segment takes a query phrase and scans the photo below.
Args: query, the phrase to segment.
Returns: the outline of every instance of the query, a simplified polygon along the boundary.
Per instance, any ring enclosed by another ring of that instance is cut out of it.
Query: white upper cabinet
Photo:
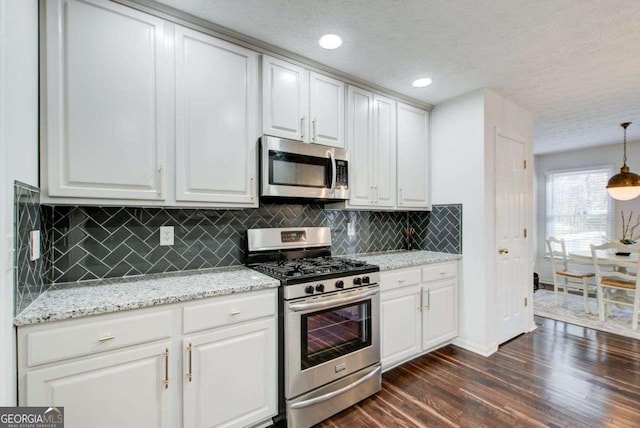
[[[347,145],[350,155],[349,181],[350,189],[350,200],[344,205],[348,208],[369,208],[392,209],[396,206],[396,102],[390,99],[349,85],[347,99]]]
[[[175,32],[176,132],[176,202],[213,202],[224,204],[257,206],[256,189],[256,145],[259,134],[257,120],[259,116],[258,55],[252,51],[192,30],[177,26]]]
[[[314,143],[337,147],[344,147],[344,126],[345,84],[335,79],[314,72],[310,72],[310,103],[309,107],[311,122],[310,137],[310,141]]]
[[[262,103],[263,133],[279,137],[344,148],[344,120],[345,84],[340,81],[305,69],[281,60],[264,55],[262,63]]]
[[[309,103],[309,75],[305,69],[271,57],[263,56],[262,68],[263,72],[262,90],[263,98],[262,103],[263,133],[279,137],[309,142],[309,128],[310,122],[308,109]]]
[[[398,208],[405,209],[419,208],[430,209],[430,161],[429,140],[429,112],[401,103],[397,103],[397,164]]]
[[[373,205],[374,199],[374,191],[373,186],[375,181],[374,154],[372,148],[373,134],[373,93],[349,85],[348,90],[347,111],[348,118],[347,147],[350,155],[349,170],[350,206],[365,207]]]
[[[50,196],[130,199],[147,200],[164,200],[165,141],[167,134],[163,127],[167,93],[163,74],[164,66],[163,37],[165,21],[111,2],[87,0],[67,0],[56,2],[48,1],[43,3],[46,10],[46,35],[45,76],[43,127],[46,131],[43,146],[42,185]]]
[[[43,200],[53,203],[222,207],[257,207],[257,141],[259,137],[259,58],[256,52],[162,20],[152,16],[106,0],[62,0],[44,2],[46,10],[46,60],[44,64],[46,108],[43,112],[42,175]]]
[[[376,181],[374,186],[375,194],[375,205],[381,207],[386,207],[393,208],[396,204],[396,102],[390,99],[376,94],[374,97],[374,119],[373,140],[374,162],[376,174]]]

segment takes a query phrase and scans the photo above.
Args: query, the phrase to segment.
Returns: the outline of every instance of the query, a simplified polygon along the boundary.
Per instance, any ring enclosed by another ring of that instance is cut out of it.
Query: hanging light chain
[[[624,130],[623,147],[623,166],[626,166],[626,162],[627,158],[626,149],[627,146],[626,141],[626,134],[627,128],[631,123],[632,122],[628,122],[626,123],[622,123],[621,126],[622,126]]]

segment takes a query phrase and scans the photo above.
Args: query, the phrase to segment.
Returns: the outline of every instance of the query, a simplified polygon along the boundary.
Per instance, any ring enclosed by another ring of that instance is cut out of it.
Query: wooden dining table
[[[623,256],[617,255],[603,251],[597,251],[597,256],[600,261],[605,263],[610,262],[629,262],[631,263],[638,262],[638,254],[634,253],[628,256]],[[583,264],[593,265],[593,261],[592,257],[591,250],[576,250],[568,253],[570,261]]]

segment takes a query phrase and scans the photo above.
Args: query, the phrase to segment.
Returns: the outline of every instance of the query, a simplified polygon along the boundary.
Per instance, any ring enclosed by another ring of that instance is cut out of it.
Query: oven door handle
[[[291,406],[292,409],[297,409],[306,407],[328,400],[344,393],[358,386],[374,377],[379,375],[381,372],[381,366],[377,366],[376,369],[354,382],[339,389],[318,397],[316,397],[293,404]]]
[[[328,154],[331,161],[332,169],[332,178],[330,192],[332,195],[335,191],[337,178],[337,165],[335,157],[333,151],[328,151]]]
[[[373,290],[369,290],[361,292],[351,296],[339,298],[333,298],[329,300],[324,300],[319,302],[301,303],[294,303],[289,306],[289,309],[296,312],[308,310],[313,309],[320,309],[330,307],[341,304],[344,304],[360,300],[364,298],[372,296],[378,294],[379,291],[377,287]]]

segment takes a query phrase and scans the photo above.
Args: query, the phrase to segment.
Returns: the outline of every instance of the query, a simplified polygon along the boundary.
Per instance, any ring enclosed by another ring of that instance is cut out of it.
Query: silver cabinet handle
[[[423,301],[423,295],[422,290],[418,292],[418,293],[420,297],[420,301],[418,309],[420,311],[422,311]]]
[[[167,388],[168,390],[169,382],[169,350],[170,349],[166,348],[164,353],[163,354],[165,361],[165,377],[163,382],[166,390]]]
[[[232,310],[230,313],[230,315],[234,316],[237,315],[238,315],[242,312],[239,310]]]
[[[303,115],[300,119],[300,130],[301,128],[300,135],[301,140],[305,141],[304,140],[305,136],[304,128],[305,116]]]
[[[189,344],[186,349],[187,349],[188,353],[188,371],[186,375],[189,382],[191,382],[193,377],[192,372],[192,352],[193,348],[191,343],[189,343]]]
[[[399,187],[399,205],[402,205],[403,203],[403,188],[401,187]]]
[[[379,202],[379,190],[377,185],[374,186],[375,198],[375,202],[373,203],[378,204]]]
[[[110,334],[105,334],[105,335],[98,339],[98,340],[100,343],[104,343],[111,340],[115,339],[115,336],[114,336]]]
[[[250,199],[253,200],[255,199],[254,184],[254,177],[252,176],[250,176]]]
[[[161,200],[164,196],[163,197],[164,188],[164,169],[163,165],[160,165],[158,169],[158,195]]]
[[[373,204],[375,200],[375,194],[373,188],[374,190],[374,186],[372,185],[370,185],[371,197],[371,203]]]
[[[427,302],[426,309],[429,310],[430,310],[430,289],[427,289]]]
[[[317,119],[314,117],[312,120],[312,139],[315,144],[317,137],[317,132],[316,123]]]
[[[321,402],[329,400],[350,390],[358,386],[376,376],[380,374],[381,370],[379,365],[376,369],[354,382],[339,389],[321,396],[302,401],[291,405],[291,408],[296,409],[307,407]]]

